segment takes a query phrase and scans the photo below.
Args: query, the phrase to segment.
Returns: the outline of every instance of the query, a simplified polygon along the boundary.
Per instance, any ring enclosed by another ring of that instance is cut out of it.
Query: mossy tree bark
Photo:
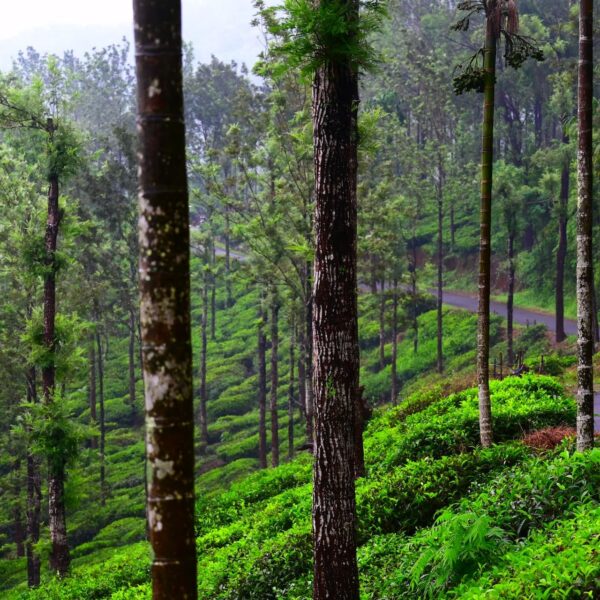
[[[134,18],[137,84],[139,146],[139,220],[141,323],[145,390],[147,455],[151,472],[147,499],[150,539],[154,554],[152,566],[153,599],[197,599],[197,567],[194,525],[194,431],[190,296],[189,217],[186,167],[182,80],[181,6],[179,1],[134,0]]]

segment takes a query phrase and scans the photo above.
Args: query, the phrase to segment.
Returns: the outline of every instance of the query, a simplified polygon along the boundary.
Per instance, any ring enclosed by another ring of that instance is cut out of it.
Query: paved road
[[[555,332],[555,318],[553,314],[545,313],[529,309],[514,307],[513,314],[514,322],[523,325],[539,323],[546,325],[549,331]],[[475,296],[461,292],[449,291],[444,291],[444,303],[448,305],[465,309],[473,312],[477,312],[478,300]],[[507,318],[506,303],[500,302],[492,301],[490,307],[492,312],[498,314],[504,318]],[[565,319],[565,331],[567,335],[577,335],[577,324],[575,320]],[[435,295],[437,292],[431,288],[429,292]]]
[[[555,332],[555,315],[515,306],[513,310],[513,318],[515,323],[522,325],[544,324],[550,332]],[[443,299],[444,304],[477,313],[478,301],[477,296],[462,292],[444,290]],[[506,319],[507,315],[506,302],[491,301],[490,306],[491,311]],[[596,392],[595,397],[595,431],[600,433],[600,392]],[[577,321],[565,318],[564,324],[566,335],[577,335]],[[240,252],[232,250],[229,254],[233,260],[244,261],[248,257]],[[365,284],[359,284],[360,291],[369,291],[369,287]],[[217,255],[224,255],[224,249],[217,248]],[[438,291],[429,288],[429,293],[436,295]]]

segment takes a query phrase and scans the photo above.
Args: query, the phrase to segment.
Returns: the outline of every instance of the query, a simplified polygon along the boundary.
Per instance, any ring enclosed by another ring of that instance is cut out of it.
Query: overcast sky
[[[0,30],[0,69],[7,70],[18,52],[32,46],[42,53],[49,52],[60,54],[64,51],[72,49],[79,55],[95,46],[99,48],[119,41],[125,36],[132,42],[132,0],[2,0],[2,26]],[[234,60],[252,65],[261,47],[259,32],[249,25],[254,13],[251,0],[183,0],[183,32],[185,40],[193,43],[196,59],[207,62],[212,54],[225,61]]]

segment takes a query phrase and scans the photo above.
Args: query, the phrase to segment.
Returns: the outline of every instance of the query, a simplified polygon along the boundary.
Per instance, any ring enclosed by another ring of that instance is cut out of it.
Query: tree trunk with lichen
[[[359,600],[359,589],[356,553],[355,460],[355,405],[358,393],[359,353],[358,345],[356,256],[357,248],[357,144],[358,76],[348,57],[335,62],[327,61],[316,70],[313,87],[313,124],[315,179],[315,247],[313,309],[313,377],[315,416],[315,447],[313,505],[314,576],[314,600]],[[358,20],[358,5],[350,0],[342,3],[348,7],[347,20]]]
[[[577,450],[584,451],[594,447],[594,422],[593,407],[594,403],[593,370],[594,337],[593,326],[593,265],[592,242],[593,220],[593,174],[592,167],[593,145],[592,135],[593,99],[593,0],[580,0],[579,33],[578,123],[579,136],[578,145],[578,196],[577,219],[577,296],[578,318],[578,339]]]
[[[208,306],[209,302],[208,293],[208,275],[205,270],[202,291],[202,310],[201,321],[200,344],[200,379],[199,402],[200,440],[201,447],[201,451],[204,452],[208,443],[208,423],[207,406],[208,402],[207,381],[207,349],[208,327]],[[207,252],[204,256],[207,257]]]
[[[564,279],[565,265],[567,253],[567,228],[570,169],[569,161],[565,159],[562,170],[561,179],[561,186],[559,203],[558,232],[558,245],[556,259],[555,305],[555,328],[556,342],[559,343],[566,339],[566,333],[564,327]],[[568,144],[568,136],[563,131],[563,144]]]
[[[194,430],[190,295],[189,220],[182,80],[181,6],[179,1],[159,3],[152,0],[134,0],[134,18],[137,84],[139,147],[139,220],[141,320],[145,390],[147,454],[151,472],[148,493],[148,516],[151,544],[153,549],[152,578],[154,600],[177,598],[197,599],[197,566],[194,527]]]

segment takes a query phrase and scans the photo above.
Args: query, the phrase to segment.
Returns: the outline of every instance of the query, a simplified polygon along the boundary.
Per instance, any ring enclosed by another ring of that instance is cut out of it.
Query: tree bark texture
[[[141,328],[145,392],[147,453],[150,471],[148,497],[148,516],[151,544],[153,549],[152,582],[154,600],[197,599],[197,567],[194,528],[194,432],[192,358],[190,306],[190,243],[182,80],[181,1],[134,0],[134,12],[139,138],[139,236],[140,258]]]
[[[486,37],[484,55],[484,100],[483,109],[481,185],[480,227],[479,293],[477,339],[477,371],[478,375],[480,438],[483,447],[489,447],[493,442],[491,403],[489,385],[489,346],[490,300],[491,240],[491,212],[493,165],[495,74],[497,40],[493,25],[493,19],[488,17],[486,24]]]
[[[579,33],[578,124],[579,137],[578,144],[578,196],[577,219],[577,296],[578,318],[578,342],[577,447],[580,452],[593,448],[594,442],[594,429],[593,406],[594,402],[593,373],[594,334],[593,329],[593,265],[592,242],[593,215],[592,126],[593,80],[593,0],[580,0]]]
[[[132,306],[130,307],[129,324],[129,341],[128,356],[129,378],[129,400],[132,417],[135,417],[136,411],[136,385],[135,362],[135,353],[136,323],[135,314]]]
[[[398,331],[398,282],[396,278],[393,283],[392,310],[392,352],[391,375],[391,403],[396,406],[398,393],[397,384],[397,363]]]
[[[91,421],[92,425],[96,425],[97,421],[97,407],[96,366],[95,336],[90,341],[88,357],[89,369],[88,394],[88,400],[89,404]],[[90,446],[92,449],[96,449],[98,445],[98,441],[94,433],[90,441]]]
[[[355,475],[355,408],[358,393],[359,355],[357,317],[357,281],[356,270],[357,236],[357,135],[358,75],[347,58],[334,62],[328,61],[316,70],[313,85],[313,123],[315,178],[315,250],[313,300],[313,378],[315,413],[315,447],[313,507],[314,568],[314,600],[359,600],[359,590],[356,554]],[[348,19],[358,19],[358,6],[354,0],[347,0]]]

